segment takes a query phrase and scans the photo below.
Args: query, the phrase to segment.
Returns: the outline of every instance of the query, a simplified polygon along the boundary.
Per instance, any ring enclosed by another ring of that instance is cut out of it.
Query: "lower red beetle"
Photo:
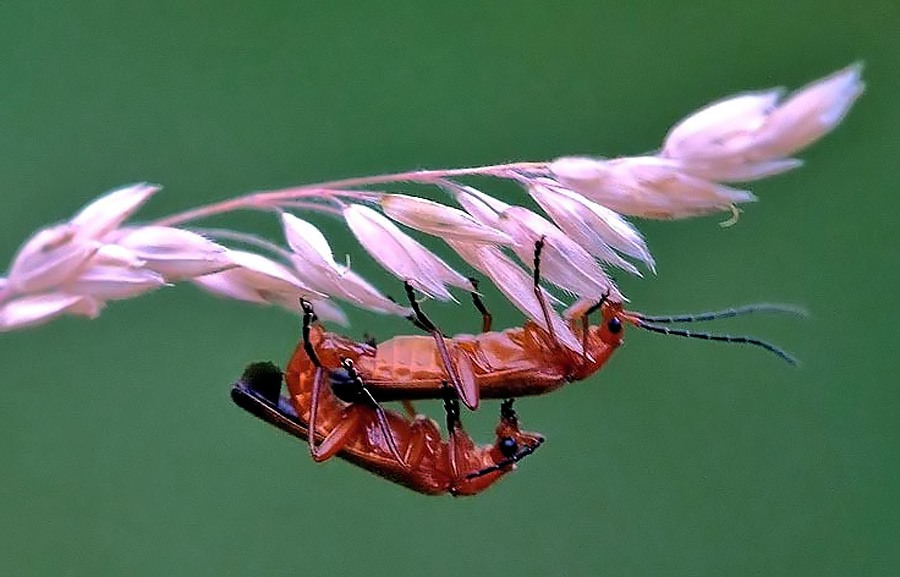
[[[317,460],[323,460],[335,455],[387,479],[424,494],[474,495],[486,489],[516,468],[516,463],[536,450],[544,440],[542,436],[520,430],[511,399],[503,402],[495,440],[492,445],[478,446],[462,429],[457,398],[452,388],[444,386],[444,404],[447,416],[448,440],[444,441],[436,422],[422,415],[410,417],[360,401],[349,403],[340,400],[328,389],[322,390],[318,402],[318,420],[313,428],[310,424],[311,391],[292,391],[290,398],[281,397],[282,372],[272,363],[258,363],[249,366],[242,377],[232,388],[232,398],[236,404],[263,420],[298,438],[305,440],[319,439]],[[288,379],[294,379],[296,367],[288,365]],[[357,398],[365,398],[365,392],[354,393]]]

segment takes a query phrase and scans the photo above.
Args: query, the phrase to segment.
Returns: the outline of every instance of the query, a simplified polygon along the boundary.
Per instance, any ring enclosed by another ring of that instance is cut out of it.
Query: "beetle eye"
[[[502,455],[507,458],[510,458],[516,455],[518,451],[518,445],[516,441],[511,437],[503,437],[498,444],[498,447]]]
[[[617,317],[612,317],[608,322],[607,327],[611,334],[618,334],[623,329],[621,320]]]

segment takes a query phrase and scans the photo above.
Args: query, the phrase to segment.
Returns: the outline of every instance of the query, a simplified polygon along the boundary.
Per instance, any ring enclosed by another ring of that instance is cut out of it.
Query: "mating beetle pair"
[[[755,305],[716,312],[668,317],[652,317],[624,310],[623,305],[604,298],[571,322],[574,334],[582,341],[582,350],[577,352],[557,342],[553,333],[532,322],[500,332],[491,331],[491,317],[476,291],[471,295],[484,320],[481,334],[445,337],[419,307],[411,284],[404,284],[413,313],[412,322],[431,335],[398,336],[379,345],[358,342],[325,330],[317,321],[311,304],[301,299],[303,314],[302,338],[284,373],[270,363],[252,364],[232,390],[233,401],[254,415],[309,443],[312,456],[318,462],[337,455],[389,480],[425,494],[473,495],[483,491],[515,468],[515,464],[538,448],[544,440],[542,435],[521,431],[512,405],[514,397],[543,394],[572,381],[584,380],[598,371],[622,343],[625,324],[671,335],[756,345],[792,363],[794,358],[770,343],[749,337],[699,333],[668,327],[667,323],[712,320],[760,311],[793,312],[791,308],[778,305]],[[476,410],[481,398],[504,399],[493,445],[477,446],[462,428],[459,403]],[[412,400],[443,399],[449,437],[445,442],[435,422],[415,412]],[[542,241],[535,248],[535,294],[545,311],[549,310],[539,284]],[[401,401],[407,415],[381,407],[387,401]],[[598,312],[599,324],[589,325],[588,316]],[[282,376],[287,383],[288,397],[281,397]]]

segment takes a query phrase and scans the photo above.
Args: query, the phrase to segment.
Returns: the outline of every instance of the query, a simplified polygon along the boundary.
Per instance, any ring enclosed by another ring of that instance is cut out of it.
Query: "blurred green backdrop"
[[[284,312],[217,300],[184,286],[110,306],[98,320],[62,319],[39,329],[0,336],[3,395],[0,401],[0,575],[460,575],[493,574],[538,575],[893,575],[900,569],[896,294],[900,285],[897,238],[900,114],[900,10],[895,2],[778,1],[701,3],[505,2],[460,4],[267,2],[36,2],[0,3],[0,262],[8,262],[22,240],[44,223],[65,218],[94,196],[124,183],[147,180],[167,186],[142,215],[154,216],[257,189],[388,171],[547,159],[570,153],[635,154],[655,148],[670,125],[692,110],[731,92],[781,85],[796,87],[861,58],[869,90],[837,132],[803,155],[807,167],[754,186],[762,202],[747,208],[738,226],[721,230],[717,217],[672,223],[639,223],[659,263],[658,277],[621,280],[636,309],[654,312],[701,310],[754,301],[800,302],[812,311],[812,319],[745,319],[717,327],[767,337],[799,355],[804,365],[794,370],[757,351],[630,332],[627,345],[597,378],[519,404],[526,427],[548,435],[546,447],[501,484],[475,499],[425,498],[339,462],[315,465],[301,446],[230,405],[228,385],[251,359],[285,360],[298,336],[296,319]],[[409,327],[354,312],[352,335],[374,330],[382,339]],[[478,323],[448,306],[431,308],[449,332],[472,330]],[[465,419],[476,438],[489,439],[494,407]],[[271,218],[251,214],[226,222],[278,234]],[[488,291],[500,326],[519,324],[522,317]],[[358,255],[357,266],[388,289],[389,278]],[[328,233],[342,251],[354,247],[336,222]]]

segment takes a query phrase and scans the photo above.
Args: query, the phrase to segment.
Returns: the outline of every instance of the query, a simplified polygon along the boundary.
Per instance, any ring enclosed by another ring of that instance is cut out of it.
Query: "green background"
[[[750,318],[716,325],[719,330],[759,335],[785,346],[804,361],[796,370],[757,350],[630,332],[627,344],[595,379],[518,404],[526,427],[547,434],[548,444],[505,481],[475,499],[427,498],[375,478],[343,462],[314,465],[304,447],[231,406],[228,385],[251,359],[285,360],[297,339],[297,319],[281,311],[215,299],[184,285],[111,306],[95,321],[66,318],[34,330],[0,335],[0,575],[488,575],[892,575],[900,571],[897,293],[900,283],[897,235],[900,123],[900,11],[896,2],[774,1],[679,4],[602,2],[360,3],[352,7],[334,3],[100,2],[3,2],[0,8],[0,262],[8,262],[27,235],[46,223],[65,218],[103,190],[145,179],[167,186],[142,215],[152,217],[253,190],[382,172],[552,158],[563,154],[637,154],[657,147],[669,126],[693,109],[729,93],[778,85],[796,87],[857,60],[865,61],[868,91],[838,131],[803,155],[807,167],[753,186],[761,201],[748,207],[737,226],[722,230],[719,216],[678,222],[639,222],[659,264],[657,277],[620,280],[635,309],[658,313],[704,310],[759,300],[805,304],[812,318]],[[324,221],[339,254],[352,249],[357,267],[390,293],[398,289],[354,247],[340,223]],[[410,332],[408,325],[353,311],[352,335]],[[430,307],[447,332],[474,330],[478,320],[448,305]],[[489,439],[495,406],[464,417],[475,438]],[[219,222],[278,235],[272,217],[249,215]],[[522,317],[488,290],[500,327],[520,324]],[[489,189],[516,199],[514,189]]]

